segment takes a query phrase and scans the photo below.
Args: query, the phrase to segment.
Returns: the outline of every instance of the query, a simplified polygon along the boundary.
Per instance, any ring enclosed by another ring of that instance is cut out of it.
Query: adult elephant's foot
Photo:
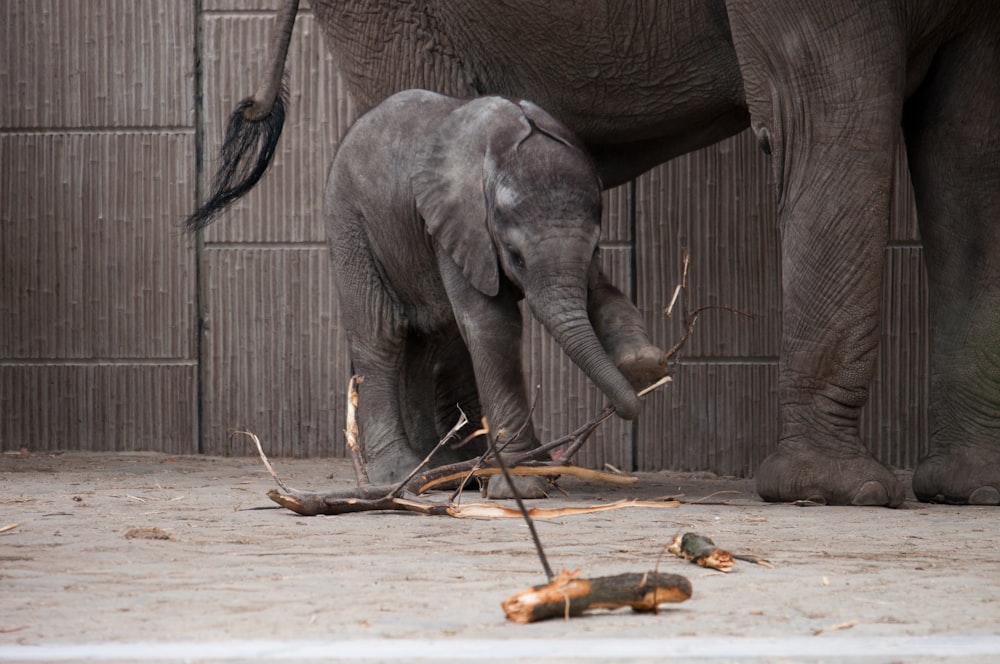
[[[654,345],[646,343],[630,348],[625,348],[615,358],[617,367],[636,391],[640,390],[651,385],[667,374],[669,367],[669,359],[664,351]]]
[[[919,463],[913,475],[912,486],[915,495],[920,501],[958,504],[1000,506],[1000,446],[961,446],[953,445],[935,449]]]
[[[759,495],[767,502],[793,502],[803,500],[829,505],[883,506],[896,507],[904,502],[905,494],[902,486],[891,470],[859,448],[857,454],[830,456],[820,451],[802,447],[786,447],[771,454],[764,460],[755,475],[756,488]]]

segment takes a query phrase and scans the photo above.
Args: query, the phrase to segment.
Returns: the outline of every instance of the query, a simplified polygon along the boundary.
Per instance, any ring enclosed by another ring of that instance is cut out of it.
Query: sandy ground
[[[640,474],[640,483],[626,489],[565,478],[559,483],[570,495],[551,499],[546,506],[599,504],[625,497],[649,499],[678,495],[686,503],[675,509],[628,509],[537,522],[552,567],[598,576],[652,569],[663,546],[679,531],[711,536],[721,548],[767,557],[774,569],[739,562],[731,574],[707,570],[668,555],[659,563],[662,571],[686,575],[695,587],[692,599],[650,615],[623,610],[528,625],[508,623],[499,605],[504,598],[546,579],[522,520],[469,520],[390,513],[305,518],[275,506],[265,495],[274,483],[256,458],[174,457],[151,453],[20,455],[4,454],[0,465],[0,613],[0,661],[75,661],[80,659],[192,661],[431,657],[437,661],[509,658],[504,649],[528,659],[664,659],[670,656],[738,661],[757,656],[768,661],[1000,661],[1000,553],[997,508],[928,505],[909,500],[902,509],[807,507],[761,503],[748,481],[691,473]],[[275,469],[291,486],[319,490],[352,486],[352,472],[346,460],[272,459]],[[170,539],[125,538],[133,528],[160,528]]]

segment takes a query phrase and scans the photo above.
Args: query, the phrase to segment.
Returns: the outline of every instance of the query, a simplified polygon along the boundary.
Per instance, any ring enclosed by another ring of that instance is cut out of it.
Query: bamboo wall
[[[243,426],[258,433],[271,455],[342,456],[347,357],[319,211],[326,168],[354,113],[308,8],[300,12],[289,58],[291,105],[277,158],[265,181],[197,240],[182,233],[179,225],[207,185],[230,108],[254,89],[264,61],[273,0],[87,0],[13,0],[0,5],[0,169],[0,446],[4,450],[157,450],[172,453],[246,454],[248,446],[228,433]],[[748,321],[719,311],[703,315],[672,385],[651,397],[639,422],[610,421],[584,451],[584,463],[643,469],[669,468],[749,475],[777,438],[776,369],[780,321],[777,231],[768,167],[747,133],[655,169],[629,185],[607,193],[602,257],[616,283],[635,297],[656,341],[669,347],[681,329],[661,314],[680,275],[682,250],[692,253],[691,304],[729,306],[754,314]],[[877,456],[896,466],[912,466],[926,444],[926,326],[924,277],[909,191],[901,188],[888,251],[883,354],[863,430]],[[603,400],[533,322],[524,344],[534,383],[543,388],[537,421],[543,437],[566,433],[599,409]]]

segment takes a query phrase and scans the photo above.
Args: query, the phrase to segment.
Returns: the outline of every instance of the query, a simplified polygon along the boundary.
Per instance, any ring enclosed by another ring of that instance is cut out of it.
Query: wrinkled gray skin
[[[600,344],[587,314],[587,285],[596,274],[601,212],[600,184],[592,160],[577,139],[541,109],[528,102],[496,97],[461,100],[415,89],[392,96],[359,119],[344,138],[330,171],[325,199],[326,222],[354,371],[364,377],[358,416],[366,471],[373,484],[400,481],[458,418],[457,404],[478,424],[478,414],[485,416],[495,437],[504,442],[527,423],[508,451],[537,447],[520,356],[522,323],[519,301],[524,297],[533,314],[626,418],[635,418],[641,406],[635,391]]]
[[[907,150],[928,274],[931,332],[930,423],[932,449],[916,470],[912,488],[921,500],[1000,504],[1000,167],[1000,4],[991,0],[715,0],[671,2],[517,0],[511,3],[405,0],[374,2],[314,0],[311,6],[355,100],[364,109],[400,89],[421,87],[457,96],[494,93],[530,98],[568,126],[591,149],[606,187],[624,182],[654,165],[751,127],[773,163],[781,233],[783,310],[779,371],[780,439],[755,474],[759,494],[770,502],[812,499],[832,504],[899,505],[904,494],[893,474],[872,458],[859,437],[858,414],[867,400],[877,352],[880,296],[895,152],[901,139]]]

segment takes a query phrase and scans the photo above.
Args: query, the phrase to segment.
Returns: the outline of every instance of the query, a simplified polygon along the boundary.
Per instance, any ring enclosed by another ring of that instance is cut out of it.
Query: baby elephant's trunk
[[[613,404],[618,415],[629,420],[636,418],[641,410],[641,401],[627,380],[614,364],[599,341],[587,315],[585,288],[547,285],[543,284],[529,290],[526,297],[533,313],[573,362],[580,367]]]

